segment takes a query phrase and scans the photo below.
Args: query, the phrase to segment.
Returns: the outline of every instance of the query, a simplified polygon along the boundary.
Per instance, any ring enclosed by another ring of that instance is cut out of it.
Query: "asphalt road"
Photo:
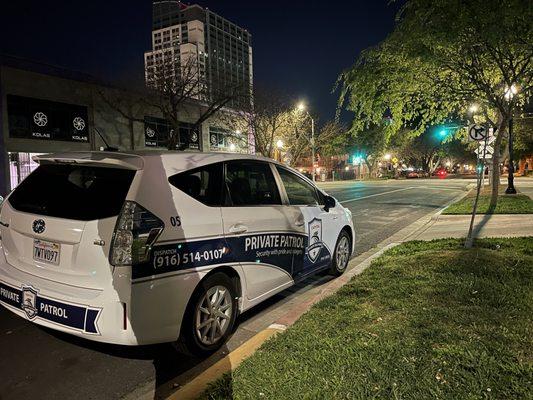
[[[134,348],[97,344],[39,327],[0,308],[0,400],[36,398],[45,399],[101,399],[136,398],[144,394],[147,398],[161,398],[177,387],[270,324],[290,309],[291,305],[303,300],[307,290],[330,280],[328,276],[322,275],[310,279],[277,295],[240,317],[239,326],[228,344],[217,354],[206,360],[199,360],[176,353],[170,345],[147,346]],[[356,230],[356,253],[361,254],[396,232],[420,218],[434,212],[461,193],[472,180],[451,180],[418,180],[379,182],[350,182],[326,183],[321,186],[352,211]]]

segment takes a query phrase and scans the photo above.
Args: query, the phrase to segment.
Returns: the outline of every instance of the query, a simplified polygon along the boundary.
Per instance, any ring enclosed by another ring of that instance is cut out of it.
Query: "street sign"
[[[480,141],[484,140],[487,136],[488,134],[486,129],[485,126],[481,125],[474,124],[469,126],[468,132],[469,140],[472,141]]]
[[[490,154],[490,155],[494,154],[494,149],[492,146],[486,145],[488,146],[480,146],[475,150],[474,150],[476,154],[481,155],[485,154],[486,155]]]
[[[474,150],[480,159],[484,156],[484,159],[491,159],[493,156],[494,152],[494,148],[491,146],[487,144],[488,140],[485,142],[483,142],[479,144],[478,148]]]
[[[486,142],[488,145],[492,144],[496,139],[496,137],[491,135],[490,134]]]

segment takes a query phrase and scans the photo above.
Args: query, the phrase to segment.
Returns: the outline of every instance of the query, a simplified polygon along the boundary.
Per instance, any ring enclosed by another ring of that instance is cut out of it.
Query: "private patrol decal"
[[[309,244],[306,251],[308,257],[311,262],[315,263],[320,255],[321,251],[323,247],[322,236],[322,220],[315,218],[308,223],[309,239]]]
[[[30,286],[22,286],[22,301],[21,308],[26,314],[29,319],[32,320],[37,316],[38,311],[36,307],[37,301],[37,297],[38,293],[37,290]]]
[[[20,289],[11,286],[0,281],[0,302],[17,309],[23,310],[29,320],[41,319],[88,334],[100,334],[97,323],[100,314],[103,309],[72,303],[68,303],[40,295],[39,290],[29,285],[25,285]]]

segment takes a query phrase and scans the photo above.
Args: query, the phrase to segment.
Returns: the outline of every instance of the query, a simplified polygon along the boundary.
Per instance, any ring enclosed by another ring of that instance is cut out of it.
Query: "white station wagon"
[[[231,334],[237,315],[314,273],[328,269],[335,275],[344,273],[354,248],[354,232],[351,213],[298,172],[269,159],[254,156],[222,153],[144,152],[132,153],[85,152],[45,155],[34,158],[41,165],[4,200],[0,215],[0,303],[9,310],[40,325],[97,341],[127,345],[173,342],[193,353],[206,355],[220,347]]]

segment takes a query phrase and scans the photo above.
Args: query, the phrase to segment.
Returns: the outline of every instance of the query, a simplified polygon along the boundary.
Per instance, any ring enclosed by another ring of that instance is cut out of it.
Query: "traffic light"
[[[364,158],[364,154],[362,153],[357,153],[353,155],[352,164],[354,165],[358,165],[362,164]]]

